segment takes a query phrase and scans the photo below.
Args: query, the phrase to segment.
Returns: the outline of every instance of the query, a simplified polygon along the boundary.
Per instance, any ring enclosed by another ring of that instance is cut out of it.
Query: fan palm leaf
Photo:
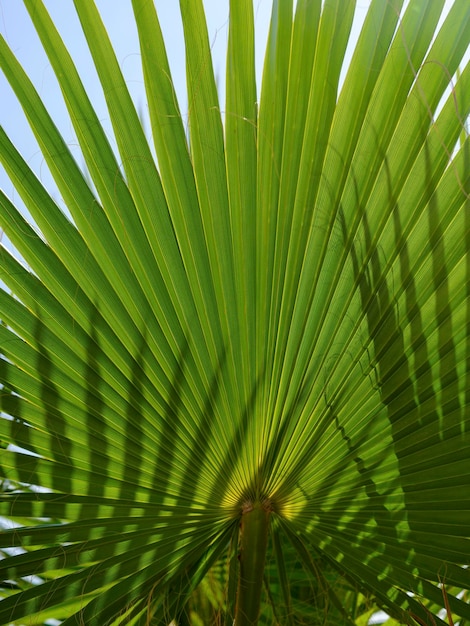
[[[186,47],[189,137],[178,105],[157,12],[152,1],[132,0],[140,47],[153,146],[149,144],[96,5],[90,0],[73,0],[106,100],[114,136],[106,134],[70,55],[41,0],[23,0],[58,80],[87,167],[84,175],[34,87],[3,38],[0,42],[0,64],[27,118],[67,210],[59,206],[0,128],[0,160],[26,207],[27,214],[2,191],[0,198],[0,224],[15,248],[1,247],[0,332],[1,470],[5,488],[0,495],[0,512],[13,523],[0,534],[4,587],[0,623],[41,623],[52,615],[68,625],[203,623],[224,614],[226,624],[323,623],[329,606],[334,623],[350,624],[368,611],[367,596],[402,623],[443,623],[436,613],[446,600],[454,618],[470,619],[470,608],[457,590],[469,588],[470,467],[469,412],[470,158],[466,124],[470,110],[470,66],[464,62],[470,39],[470,9],[467,0],[456,0],[442,21],[444,0],[372,0],[343,82],[342,73],[357,3],[347,0],[274,0],[258,108],[252,0],[230,0],[226,93],[223,117],[215,79],[202,0],[179,0]]]

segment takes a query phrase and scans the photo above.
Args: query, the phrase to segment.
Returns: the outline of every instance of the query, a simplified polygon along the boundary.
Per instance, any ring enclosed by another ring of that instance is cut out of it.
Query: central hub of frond
[[[275,510],[273,503],[270,498],[262,498],[262,499],[254,501],[250,499],[244,501],[241,506],[241,514],[244,515],[249,513],[256,509],[262,510],[269,514]]]

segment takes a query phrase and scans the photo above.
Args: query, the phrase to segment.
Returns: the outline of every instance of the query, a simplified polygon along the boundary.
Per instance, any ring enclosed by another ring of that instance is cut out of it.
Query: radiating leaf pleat
[[[280,175],[284,136],[286,101],[286,91],[288,80],[290,50],[292,34],[292,17],[293,13],[292,0],[274,0],[272,9],[272,13],[264,64],[260,101],[258,126],[257,193],[256,233],[257,241],[256,272],[257,306],[256,310],[257,330],[257,342],[256,351],[259,362],[259,369],[263,377],[272,369],[274,329],[270,327],[271,304],[271,294],[277,278],[273,273],[278,214]],[[267,381],[260,390],[257,405],[257,413],[261,415],[265,412],[270,391]],[[312,36],[315,33],[313,21]],[[305,99],[305,93],[300,95]]]
[[[181,0],[180,5],[185,37],[189,116],[190,148],[200,210],[209,259],[209,271],[214,291],[212,299],[208,298],[205,304],[217,305],[217,311],[211,311],[209,315],[219,351],[224,350],[228,368],[223,373],[231,410],[239,415],[245,408],[240,402],[243,397],[240,377],[243,365],[238,343],[232,339],[239,334],[237,318],[237,304],[235,292],[234,266],[226,174],[225,153],[222,122],[203,7],[201,0]]]
[[[231,0],[230,7],[229,32],[227,58],[227,91],[224,111],[226,170],[231,233],[234,263],[234,278],[237,297],[237,309],[239,334],[237,342],[243,355],[242,361],[244,389],[242,396],[247,404],[258,379],[256,367],[256,353],[253,347],[256,342],[256,182],[257,100],[255,73],[255,41],[253,3],[249,0]]]

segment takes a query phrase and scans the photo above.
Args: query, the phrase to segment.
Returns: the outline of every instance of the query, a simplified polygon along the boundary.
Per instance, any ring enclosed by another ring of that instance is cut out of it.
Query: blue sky
[[[76,140],[52,70],[22,2],[18,0],[0,0],[0,31],[29,75],[71,149],[79,157],[80,153],[75,147]],[[130,1],[97,0],[97,5],[114,45],[120,65],[138,109],[145,109],[145,94],[140,65],[139,46]],[[105,127],[110,129],[106,108],[97,77],[92,70],[92,62],[71,0],[44,0],[46,5],[75,61],[83,81]],[[14,143],[47,187],[50,181],[43,161],[16,99],[4,77],[0,73],[0,121]],[[182,111],[186,112],[184,46],[178,0],[156,0],[156,5],[167,45],[167,50]],[[225,57],[228,17],[228,0],[204,0],[214,61],[214,69],[222,94],[224,89]],[[271,8],[271,0],[255,0],[256,29],[260,42],[258,48],[258,73],[262,72],[262,62]],[[0,185],[10,196],[13,188],[0,170]]]
[[[27,12],[20,0],[0,0],[0,31],[31,78],[78,162],[82,161],[73,130],[51,67],[42,49]],[[134,24],[130,0],[95,0],[113,42],[118,59],[137,108],[145,112],[145,95],[140,66],[139,46]],[[71,0],[44,0],[44,1],[75,61],[91,99],[105,128],[111,130],[105,103],[98,80],[92,69],[93,65]],[[13,142],[47,188],[53,189],[54,185],[20,108],[4,77],[0,72],[0,121]],[[183,114],[186,112],[184,47],[178,0],[155,0],[166,42],[175,85]],[[224,94],[225,55],[229,6],[229,0],[203,0],[206,10],[209,36],[212,47],[215,71],[220,93]],[[258,85],[261,78],[263,59],[271,9],[272,0],[254,0],[255,24],[257,39],[257,63]],[[359,0],[356,24],[351,39],[357,38],[360,24],[364,18],[370,0]],[[18,202],[17,194],[0,166],[0,186],[14,202]],[[452,0],[447,0],[446,6],[452,5]],[[222,111],[224,106],[222,94],[221,101]]]
[[[0,31],[31,79],[79,165],[83,165],[83,159],[55,77],[32,24],[27,11],[20,0],[0,0]],[[95,0],[112,41],[122,70],[138,110],[145,112],[145,93],[140,64],[139,47],[130,0]],[[92,69],[93,65],[71,0],[44,0],[45,4],[71,53],[90,97],[106,130],[112,133],[104,98],[96,75]],[[25,117],[3,74],[0,71],[0,121],[11,140],[58,204],[63,206],[61,199]],[[183,114],[187,108],[185,77],[185,54],[178,0],[155,0],[158,13],[165,39],[173,78]],[[209,36],[213,53],[214,69],[219,85],[219,92],[224,93],[225,57],[229,8],[229,0],[203,0],[205,5]],[[272,0],[254,0],[255,20],[256,31],[259,43],[257,47],[257,73],[261,76],[264,50],[267,36]],[[23,204],[0,164],[0,187],[17,206],[24,209]],[[0,231],[0,238],[11,250],[11,246],[5,234]]]

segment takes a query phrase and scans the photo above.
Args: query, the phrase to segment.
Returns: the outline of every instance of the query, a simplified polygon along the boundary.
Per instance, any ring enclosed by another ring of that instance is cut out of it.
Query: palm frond
[[[246,601],[261,624],[323,624],[327,611],[335,624],[367,623],[372,599],[400,623],[444,623],[437,614],[446,600],[454,619],[470,619],[470,604],[458,591],[470,588],[469,290],[470,280],[470,149],[466,124],[470,111],[470,8],[467,0],[456,0],[442,21],[444,0],[372,0],[343,81],[356,4],[348,0],[274,0],[258,107],[255,74],[255,23],[252,0],[230,0],[225,105],[219,102],[202,0],[180,0],[187,59],[189,137],[178,105],[157,12],[152,1],[131,0],[138,32],[153,146],[149,144],[96,4],[90,0],[73,1],[109,108],[113,137],[106,134],[72,59],[42,1],[24,0],[60,87],[88,174],[83,173],[31,81],[4,40],[0,39],[0,64],[30,125],[67,210],[60,207],[1,128],[0,160],[29,214],[0,191],[0,224],[16,251],[0,246],[0,469],[5,488],[0,495],[0,513],[12,522],[0,535],[2,594],[0,623],[41,623],[54,616],[65,624],[154,624],[249,623],[239,614],[247,561],[265,583],[260,597]],[[249,529],[258,515],[267,558]]]

